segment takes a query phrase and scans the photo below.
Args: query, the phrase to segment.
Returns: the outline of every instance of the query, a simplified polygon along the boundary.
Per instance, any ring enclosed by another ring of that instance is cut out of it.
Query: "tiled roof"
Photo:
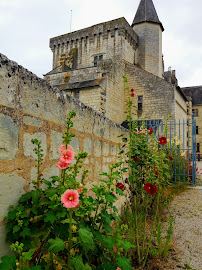
[[[202,105],[202,86],[194,86],[192,87],[185,87],[180,89],[184,92],[184,94],[187,96],[192,98],[192,104],[195,105]]]
[[[141,0],[141,2],[140,3],[134,19],[132,24],[132,28],[135,24],[137,24],[145,22],[150,22],[160,24],[163,32],[164,30],[163,26],[159,19],[155,8],[152,0]]]

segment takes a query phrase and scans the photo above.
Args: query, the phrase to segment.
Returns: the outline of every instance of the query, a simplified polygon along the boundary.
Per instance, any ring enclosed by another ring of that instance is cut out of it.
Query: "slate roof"
[[[134,19],[132,24],[132,28],[135,24],[143,23],[144,22],[148,22],[160,24],[162,31],[164,31],[164,28],[158,17],[157,13],[152,0],[141,0],[141,2],[140,3]]]
[[[66,83],[59,85],[54,85],[56,86],[61,90],[74,90],[79,89],[92,87],[99,86],[104,80],[104,78],[99,78],[95,79],[87,80],[83,81],[79,81],[70,83]]]
[[[192,104],[195,105],[202,105],[202,86],[194,86],[192,87],[185,87],[180,89],[184,92],[184,94],[187,96],[192,98]]]

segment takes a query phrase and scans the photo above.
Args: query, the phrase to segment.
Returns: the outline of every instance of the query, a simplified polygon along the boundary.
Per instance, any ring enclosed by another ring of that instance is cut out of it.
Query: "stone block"
[[[115,145],[110,145],[110,154],[114,156],[115,155],[117,155],[117,146]]]
[[[102,172],[108,173],[109,172],[109,168],[107,164],[104,164],[102,167]]]
[[[84,146],[83,151],[88,153],[88,155],[91,155],[92,151],[92,140],[89,136],[88,138],[85,138],[84,141]]]
[[[99,179],[100,178],[99,174],[102,173],[102,169],[101,164],[99,161],[96,161],[95,164],[94,175],[95,179]]]
[[[18,150],[18,144],[19,134],[20,128],[18,124],[14,122],[14,120],[9,116],[2,114],[0,114],[0,139],[1,137],[0,144],[0,159],[5,160],[11,160],[15,158],[17,154]]]
[[[95,157],[100,157],[101,155],[101,142],[99,140],[95,139],[94,142],[94,153]]]
[[[79,142],[78,138],[72,138],[70,145],[73,147],[75,153],[78,154],[79,150]]]
[[[60,171],[58,167],[55,165],[42,171],[43,175],[42,179],[43,177],[46,180],[51,180],[49,179],[53,176],[59,176]],[[37,168],[35,167],[34,166],[31,170],[31,176],[30,189],[33,189],[33,185],[32,181],[35,180],[36,182],[37,176]],[[48,186],[46,184],[42,184],[42,188],[44,189]]]
[[[41,146],[42,146],[44,158],[46,156],[47,146],[47,141],[46,134],[45,134],[41,132],[38,132],[33,134],[25,133],[23,139],[24,155],[28,157],[36,158],[37,157],[33,150],[35,147],[35,145],[30,141],[35,138],[42,142]]]
[[[102,145],[103,149],[103,154],[104,156],[108,156],[109,154],[109,144],[105,142],[104,141]]]
[[[28,116],[24,116],[23,119],[23,123],[29,126],[41,127],[43,122],[40,120],[33,117]]]
[[[6,231],[5,227],[1,227],[0,230],[0,244],[1,242],[0,247],[0,259],[3,256],[7,255],[11,255],[11,251],[9,251],[9,248],[10,244],[6,242],[6,237],[7,229]],[[0,261],[1,263],[1,259]]]
[[[11,174],[0,174],[0,184],[1,188],[0,193],[0,210],[1,208],[0,216],[0,220],[4,218],[5,215],[6,217],[10,205],[16,205],[18,200],[24,192],[24,187],[25,179],[19,176],[18,176],[16,172],[15,172]]]
[[[59,159],[60,157],[60,153],[58,149],[61,144],[63,143],[62,134],[63,133],[59,133],[55,131],[52,131],[51,134],[51,140],[50,155],[50,159],[52,160]]]

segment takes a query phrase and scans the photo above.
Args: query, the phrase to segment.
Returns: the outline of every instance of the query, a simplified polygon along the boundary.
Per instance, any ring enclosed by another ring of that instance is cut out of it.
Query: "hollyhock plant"
[[[123,184],[120,182],[119,181],[116,185],[116,187],[123,191],[124,189],[124,184]]]
[[[166,137],[161,137],[158,139],[160,144],[163,145],[164,145],[168,142],[167,141]]]
[[[144,190],[151,195],[153,195],[157,192],[157,188],[156,185],[150,183],[146,183],[144,186]]]
[[[66,146],[67,145],[63,144],[57,149],[61,152],[62,152],[66,150],[72,151],[73,152],[74,151],[72,146],[68,144],[66,149]]]
[[[61,202],[62,202],[64,207],[67,208],[72,208],[76,207],[79,203],[79,194],[77,190],[69,189],[64,192],[64,193],[61,197]]]
[[[147,134],[151,135],[153,132],[153,130],[152,126],[149,130],[148,128],[149,133]]]
[[[64,161],[60,161],[57,163],[57,167],[60,169],[66,169],[68,167],[68,163]]]
[[[62,162],[63,161],[67,163],[71,163],[73,161],[75,153],[71,151],[67,150],[63,151],[60,158]]]

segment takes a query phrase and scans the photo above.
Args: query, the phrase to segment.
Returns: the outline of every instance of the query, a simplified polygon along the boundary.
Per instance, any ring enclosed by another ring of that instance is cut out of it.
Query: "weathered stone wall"
[[[160,78],[146,71],[141,69],[134,65],[126,64],[126,72],[125,74],[128,78],[128,83],[130,87],[134,89],[135,96],[134,99],[134,104],[136,107],[136,119],[161,119],[165,120],[170,114],[174,120],[175,116],[175,100],[174,89],[172,85]],[[143,95],[143,110],[138,112],[138,96]]]
[[[144,23],[136,24],[132,27],[137,34],[139,38],[139,40],[137,62],[143,69],[161,78],[162,78],[163,74],[162,59],[162,31],[160,25],[152,23]]]
[[[199,151],[198,153],[202,154],[202,105],[193,105],[192,109],[198,109],[198,116],[195,116],[196,122],[196,126],[198,126],[198,134],[196,136],[196,143],[199,143]]]
[[[36,179],[36,171],[33,150],[33,146],[30,140],[35,137],[42,141],[44,152],[44,162],[42,168],[45,179],[52,175],[57,175],[59,171],[56,165],[59,158],[59,154],[57,150],[62,141],[61,137],[65,130],[64,126],[68,111],[73,109],[77,111],[77,115],[74,121],[75,125],[73,130],[76,134],[76,138],[73,138],[72,142],[75,152],[82,151],[87,151],[89,154],[85,161],[84,168],[89,170],[89,174],[87,180],[89,185],[97,181],[99,172],[108,170],[108,166],[111,162],[116,160],[117,152],[117,146],[119,142],[118,136],[126,130],[83,104],[72,98],[56,88],[51,87],[46,81],[39,78],[16,63],[9,60],[4,56],[0,54],[0,97],[1,101],[0,110],[0,133],[1,137],[0,146],[0,181],[1,185],[0,198],[1,213],[0,216],[0,256],[4,255],[6,250],[4,243],[5,235],[3,218],[7,213],[9,205],[16,203],[18,199],[22,194],[30,189],[30,181]]]
[[[118,60],[124,59],[134,64],[134,54],[137,47],[138,42],[138,38],[136,34],[125,19],[126,18],[120,18],[107,22],[98,24],[84,29],[60,36],[56,37],[50,39],[50,47],[53,52],[53,68],[55,68],[60,64],[59,59],[62,54],[68,55],[73,48],[78,48],[78,53],[77,68],[92,66],[94,65],[94,56],[98,55],[103,55],[103,60],[109,59]]]

